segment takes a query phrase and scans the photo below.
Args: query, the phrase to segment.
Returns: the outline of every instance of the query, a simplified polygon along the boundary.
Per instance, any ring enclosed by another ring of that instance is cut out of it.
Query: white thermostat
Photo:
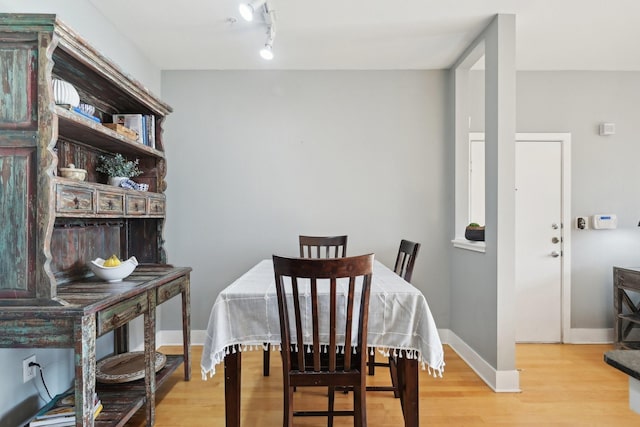
[[[614,214],[597,214],[592,216],[593,229],[613,229],[617,228],[617,216]]]

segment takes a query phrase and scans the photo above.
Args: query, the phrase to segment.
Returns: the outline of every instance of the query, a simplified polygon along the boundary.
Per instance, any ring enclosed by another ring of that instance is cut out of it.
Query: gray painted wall
[[[128,73],[141,82],[153,92],[160,93],[160,71],[143,56],[133,44],[116,31],[115,27],[109,22],[87,1],[69,0],[0,0],[0,13],[55,13],[67,24]],[[3,368],[3,372],[0,376],[0,427],[14,427],[31,415],[49,399],[39,377],[23,385],[22,376],[22,360],[35,353],[38,362],[43,366],[46,384],[52,395],[62,392],[72,385],[74,376],[73,365],[73,352],[68,349],[45,350],[41,349],[0,349],[0,364]],[[112,339],[110,334],[98,339],[97,351],[99,358],[113,351],[111,345]]]
[[[572,201],[570,206],[572,217],[593,215],[599,213],[615,213],[618,217],[618,230],[578,230],[571,224],[572,257],[571,262],[572,289],[571,302],[571,327],[578,329],[604,329],[613,327],[612,266],[640,266],[640,198],[635,195],[635,183],[640,182],[640,169],[637,164],[640,157],[640,122],[638,118],[640,111],[637,101],[640,97],[640,72],[580,71],[546,72],[530,72],[522,71],[517,73],[517,132],[568,132],[572,134]],[[598,127],[601,122],[616,123],[616,134],[611,136],[599,136]],[[483,85],[481,73],[471,73],[472,87],[477,90]],[[474,104],[471,109],[471,117],[483,117],[483,105]],[[480,127],[471,130],[481,131]]]
[[[574,224],[567,224],[571,229],[572,254],[571,265],[572,290],[571,301],[571,327],[579,329],[601,329],[613,327],[613,279],[612,266],[640,266],[640,198],[636,197],[635,184],[640,181],[640,169],[637,164],[640,157],[640,128],[638,100],[640,96],[640,72],[584,71],[519,71],[517,75],[517,110],[516,127],[518,132],[570,132],[572,136],[571,216],[589,216],[599,213],[614,213],[618,215],[618,230],[577,230]],[[603,122],[616,123],[616,135],[599,136],[598,125]],[[471,108],[472,122],[478,124],[484,116],[483,106],[476,103]],[[471,73],[471,87],[478,88],[477,79],[482,77],[482,73]],[[476,126],[472,131],[482,131],[482,126]]]
[[[448,325],[448,257],[452,184],[449,175],[450,154],[446,136],[447,75],[446,71],[338,72],[163,71],[163,98],[175,108],[165,129],[168,160],[168,222],[165,232],[171,263],[192,266],[192,329],[205,329],[216,294],[259,261],[275,254],[298,256],[298,234],[349,234],[348,252],[353,255],[370,252],[388,266],[394,262],[400,239],[405,238],[423,243],[412,282],[428,296],[437,324]],[[163,311],[163,329],[179,329],[178,309]]]
[[[572,217],[614,212],[618,216],[618,230],[576,230],[572,223],[572,273],[571,328],[613,328],[612,266],[640,266],[640,191],[635,187],[640,181],[640,108],[638,102],[640,98],[640,72],[590,72],[568,71],[564,72],[519,72],[517,76],[517,132],[570,132],[572,136]],[[598,125],[602,122],[616,123],[616,134],[611,136],[598,136]]]

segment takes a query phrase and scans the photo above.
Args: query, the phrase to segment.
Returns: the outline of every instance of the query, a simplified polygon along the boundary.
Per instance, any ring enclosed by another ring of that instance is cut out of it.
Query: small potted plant
[[[477,223],[471,222],[465,229],[465,239],[472,241],[485,241],[485,226],[481,226]]]
[[[109,184],[119,186],[121,181],[142,174],[142,171],[138,168],[139,160],[131,161],[127,159],[119,153],[114,156],[105,156],[103,155],[99,156],[99,163],[96,169],[99,172],[106,174],[109,178]]]

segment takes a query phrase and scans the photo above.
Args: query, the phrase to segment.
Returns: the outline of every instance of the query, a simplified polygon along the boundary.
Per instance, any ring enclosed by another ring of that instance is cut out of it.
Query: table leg
[[[155,335],[156,307],[156,292],[147,292],[149,310],[144,313],[144,319],[145,377],[146,409],[146,421],[147,427],[152,427],[155,423],[155,402],[156,384],[155,361],[155,352],[156,348]]]
[[[419,427],[419,406],[418,373],[418,359],[410,359],[401,355],[397,360],[397,368],[398,382],[401,404],[406,427]]]
[[[94,315],[89,315],[82,318],[74,323],[74,338],[75,344],[74,348],[75,370],[75,396],[76,402],[83,402],[76,407],[76,421],[75,425],[78,427],[94,427],[93,411],[94,407],[93,402],[93,397],[95,389],[95,372],[96,362],[95,358],[96,336],[96,319]]]
[[[190,336],[190,280],[187,278],[187,282],[184,286],[182,294],[182,311],[183,333],[183,344],[184,366],[184,377],[185,381],[189,381],[191,377],[191,359]]]
[[[240,421],[241,383],[241,353],[238,348],[233,348],[224,360],[225,378],[225,409],[226,427],[240,427]]]

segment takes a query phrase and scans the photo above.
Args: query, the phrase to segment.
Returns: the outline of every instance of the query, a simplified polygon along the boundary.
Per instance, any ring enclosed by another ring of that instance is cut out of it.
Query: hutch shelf
[[[191,377],[190,340],[190,268],[167,265],[163,235],[166,207],[165,188],[166,163],[162,125],[171,108],[90,45],[53,14],[0,14],[0,84],[4,90],[0,102],[0,215],[3,219],[0,239],[0,348],[73,348],[75,369],[76,426],[113,426],[123,424],[144,405],[148,426],[154,425],[156,388],[182,364],[186,381]],[[114,331],[114,353],[128,352],[128,323],[143,315],[144,333],[145,378],[128,384],[96,386],[96,337]],[[155,349],[155,311],[157,306],[176,296],[182,300],[183,354],[169,357],[166,367],[156,374],[153,365]],[[107,185],[107,177],[95,170],[100,157],[116,154],[137,160],[143,173],[134,180],[149,187],[147,192]],[[119,282],[105,282],[95,277],[88,267],[90,260],[112,254],[124,259],[134,256],[141,262],[132,275]],[[141,142],[103,125],[111,122],[114,114],[141,114],[150,125],[146,127],[146,139]],[[96,107],[92,118],[78,113],[67,105],[57,104],[53,83],[57,78],[74,86],[81,103]],[[87,171],[86,180],[80,181],[62,178],[58,171],[72,164]],[[96,388],[105,408],[97,419],[93,420],[93,395]]]

